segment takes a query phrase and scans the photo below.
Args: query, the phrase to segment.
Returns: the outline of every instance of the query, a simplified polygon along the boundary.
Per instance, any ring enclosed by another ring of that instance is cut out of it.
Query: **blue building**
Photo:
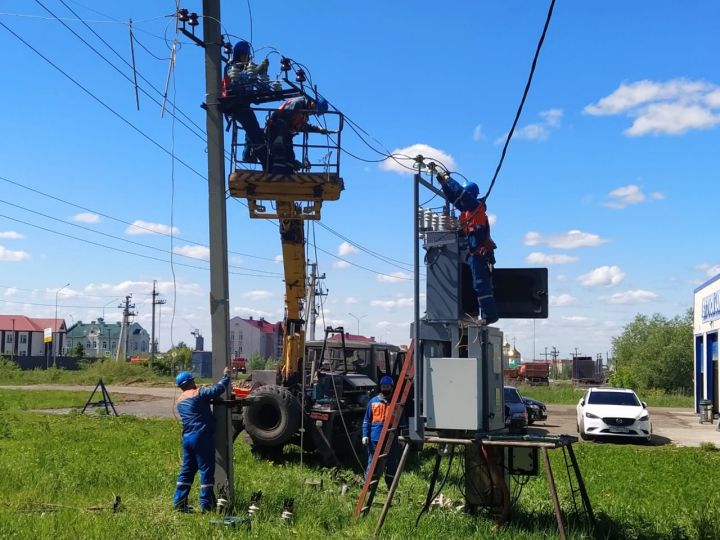
[[[704,399],[712,401],[714,412],[718,413],[720,409],[718,366],[718,331],[720,327],[720,273],[695,289],[694,294],[694,367],[695,407],[699,412],[699,402]]]

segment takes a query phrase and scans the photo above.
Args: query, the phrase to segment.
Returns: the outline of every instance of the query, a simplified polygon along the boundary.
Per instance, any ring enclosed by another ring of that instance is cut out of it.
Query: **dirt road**
[[[688,409],[668,408],[649,408],[653,426],[653,446],[660,446],[671,443],[680,446],[698,446],[704,442],[712,442],[720,447],[720,431],[716,430],[716,424],[699,424],[697,415]],[[111,397],[118,395],[115,405],[119,413],[143,417],[174,418],[174,402],[179,392],[176,388],[168,387],[119,386],[111,385],[107,387]],[[566,434],[577,436],[575,405],[557,405],[549,404],[548,409],[548,421],[538,423],[530,428],[530,432],[541,434]],[[0,389],[53,390],[85,391],[90,394],[95,386],[75,385],[59,385],[45,384],[26,386],[0,386]],[[613,439],[607,442],[628,442],[621,439]],[[84,403],[77,403],[81,408]]]

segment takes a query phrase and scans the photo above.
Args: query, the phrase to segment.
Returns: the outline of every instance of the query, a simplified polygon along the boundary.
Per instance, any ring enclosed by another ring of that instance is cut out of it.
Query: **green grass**
[[[90,394],[84,391],[31,391],[4,389],[0,391],[0,411],[35,410],[61,408],[82,407],[86,402]],[[97,393],[92,401],[97,401],[99,398]],[[118,399],[122,400],[123,396],[119,394]]]
[[[585,388],[575,388],[571,383],[561,383],[548,386],[541,386],[519,385],[517,387],[521,395],[533,398],[548,404],[576,404],[585,392]],[[649,407],[668,407],[689,408],[693,408],[693,396],[689,396],[678,394],[670,394],[657,390],[647,390],[645,391],[636,391],[640,399],[648,404]]]
[[[260,512],[249,531],[220,528],[210,524],[211,516],[173,513],[170,501],[180,460],[180,428],[176,421],[70,415],[61,417],[23,411],[16,392],[0,391],[0,403],[6,404],[0,418],[0,538],[64,539],[87,538],[265,538],[370,538],[377,513],[355,524],[351,516],[360,486],[354,485],[344,498],[329,471],[312,464],[299,467],[297,451],[287,450],[285,465],[256,460],[244,443],[236,442],[234,460],[237,497],[242,511],[254,490],[264,491]],[[720,537],[720,491],[707,488],[720,484],[720,453],[713,449],[581,444],[575,448],[600,525],[594,535],[576,523],[571,529],[570,538],[707,539]],[[383,534],[383,538],[455,538],[540,539],[556,537],[556,528],[544,476],[531,480],[522,493],[511,524],[497,533],[491,533],[492,521],[484,517],[473,518],[446,510],[436,510],[423,518],[417,530],[414,523],[426,490],[432,464],[432,449],[425,449],[422,464],[414,463],[402,478],[398,501],[390,512]],[[571,507],[561,453],[550,451],[563,507]],[[456,460],[443,494],[460,501],[460,461]],[[36,399],[59,406],[74,402],[75,394],[35,392]],[[295,523],[286,526],[278,517],[285,497],[296,498]],[[116,494],[122,497],[124,509],[118,513],[89,507],[108,507]],[[324,479],[323,491],[306,489],[305,479]]]

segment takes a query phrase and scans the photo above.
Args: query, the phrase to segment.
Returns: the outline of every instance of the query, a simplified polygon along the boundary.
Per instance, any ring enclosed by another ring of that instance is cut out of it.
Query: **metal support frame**
[[[412,339],[414,345],[413,364],[414,375],[413,388],[418,389],[423,389],[422,365],[423,349],[420,337],[420,247],[420,231],[418,215],[419,202],[419,189],[422,179],[419,170],[413,177],[413,203],[412,208],[413,230],[413,267],[414,271],[413,286],[413,303],[414,309]],[[420,415],[422,408],[422,396],[420,391],[416,390],[415,394],[413,415],[410,419],[409,426],[409,437],[415,442],[424,440],[424,423]]]

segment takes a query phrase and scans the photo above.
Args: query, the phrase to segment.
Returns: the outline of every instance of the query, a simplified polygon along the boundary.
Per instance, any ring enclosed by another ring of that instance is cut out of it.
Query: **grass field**
[[[571,383],[559,383],[548,386],[541,386],[519,385],[517,387],[521,395],[533,398],[541,401],[547,404],[576,404],[585,392],[585,388],[575,388]],[[689,396],[677,394],[670,394],[655,390],[645,391],[637,391],[639,398],[647,403],[649,407],[668,407],[693,408],[693,396]]]
[[[334,482],[329,471],[311,463],[300,468],[297,452],[287,451],[284,465],[257,460],[242,442],[235,443],[236,492],[242,510],[253,491],[264,491],[261,509],[248,531],[211,526],[211,516],[172,512],[171,497],[179,464],[179,426],[175,421],[71,415],[59,416],[27,412],[27,403],[18,397],[18,392],[0,391],[0,525],[0,538],[174,538],[370,538],[375,516],[354,524],[351,513],[360,487],[353,483],[347,496],[340,496],[340,485]],[[706,487],[720,483],[720,453],[710,446],[703,449],[582,444],[575,447],[600,524],[594,533],[575,524],[571,538],[692,539],[720,539],[720,492]],[[416,530],[415,520],[426,491],[432,463],[432,450],[425,450],[423,461],[414,463],[402,478],[398,500],[387,520],[383,538],[457,538],[540,539],[557,535],[544,476],[529,481],[515,507],[513,523],[496,533],[491,533],[492,521],[485,517],[474,518],[447,510],[436,510],[424,517]],[[62,407],[77,404],[77,394],[64,392],[33,392],[33,406]],[[551,453],[564,509],[571,508],[561,455],[556,451]],[[443,493],[456,500],[461,500],[459,463],[457,459]],[[295,522],[288,526],[278,518],[285,497],[296,498]],[[305,479],[324,479],[322,492],[305,488]],[[122,496],[123,510],[115,514],[108,509],[116,494]]]

